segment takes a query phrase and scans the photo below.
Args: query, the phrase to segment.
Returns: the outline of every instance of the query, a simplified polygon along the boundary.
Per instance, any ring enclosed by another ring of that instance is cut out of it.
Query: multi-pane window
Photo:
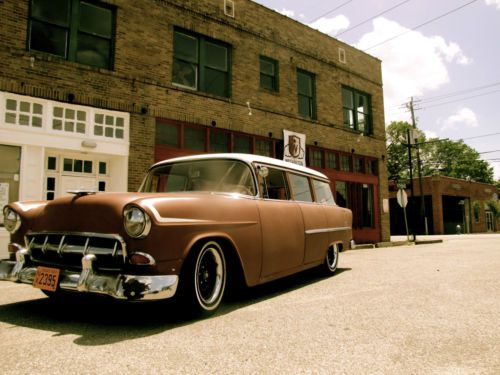
[[[110,115],[106,115],[102,113],[95,113],[94,118],[94,135],[99,136],[103,136],[109,138],[124,139],[125,125],[125,121],[123,117],[116,116]]]
[[[175,147],[179,147],[180,131],[180,127],[176,125],[172,124],[163,123],[158,122],[156,123],[155,138],[155,144],[159,145],[163,145]]]
[[[323,152],[321,150],[315,149],[311,149],[309,153],[309,158],[310,166],[313,167],[322,168],[322,156]]]
[[[262,139],[256,139],[256,154],[258,155],[272,157],[272,142],[268,140]]]
[[[347,182],[341,181],[337,181],[336,184],[336,201],[339,206],[344,207],[349,207],[348,190],[348,186]]]
[[[77,0],[31,0],[29,31],[29,50],[45,52],[65,59],[100,68],[112,69],[114,34],[114,10],[106,5],[89,1]]]
[[[344,172],[351,172],[352,170],[351,162],[352,160],[351,156],[349,155],[342,154],[340,157],[340,170]]]
[[[12,98],[7,98],[5,104],[5,123],[14,125],[29,126],[35,128],[42,128],[43,108],[41,104],[28,101],[21,100],[17,100]]]
[[[337,154],[335,153],[330,152],[326,152],[325,159],[325,167],[328,169],[337,169]]]
[[[357,131],[367,134],[372,134],[372,125],[371,102],[371,96],[348,87],[342,87],[343,115],[344,126]]]
[[[75,159],[69,158],[64,158],[63,163],[63,171],[66,172],[72,172],[79,173],[92,174],[93,172],[93,162],[90,160]]]
[[[260,87],[272,91],[279,91],[278,70],[278,62],[275,60],[264,56],[260,56]]]
[[[367,173],[373,175],[377,175],[377,161],[375,160],[367,160]]]
[[[173,41],[174,49],[173,57],[172,80],[172,84],[182,87],[205,92],[219,96],[226,97],[230,97],[230,47],[224,43],[210,39],[206,37],[175,29]]]
[[[231,141],[230,133],[223,131],[218,131],[212,130],[210,133],[210,151],[213,152],[223,152],[221,153],[229,152],[230,148],[230,139]]]
[[[55,106],[54,105],[53,110],[52,129],[60,131],[73,132],[84,134],[86,133],[86,111],[77,110],[70,108],[66,108]]]
[[[205,129],[200,128],[196,127],[184,127],[184,147],[188,149],[200,151],[205,151],[206,133]]]
[[[253,141],[251,137],[246,136],[242,135],[235,135],[234,137],[233,152],[240,153],[244,153],[251,154],[252,152],[252,145]]]
[[[355,168],[355,172],[360,173],[365,173],[365,159],[363,158],[355,158],[355,162],[354,164]]]
[[[316,119],[316,107],[315,84],[315,75],[311,73],[298,69],[297,72],[298,103],[299,113],[301,116],[307,119]]]

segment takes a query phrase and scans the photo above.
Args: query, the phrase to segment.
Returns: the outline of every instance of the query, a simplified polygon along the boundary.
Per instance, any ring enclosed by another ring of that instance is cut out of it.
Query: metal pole
[[[413,239],[416,240],[415,222],[414,215],[415,210],[414,209],[414,189],[413,182],[412,161],[411,142],[410,135],[410,131],[411,130],[407,129],[407,143],[408,151],[409,167],[410,189],[410,208],[411,216],[410,214],[411,222],[411,232],[413,236]]]

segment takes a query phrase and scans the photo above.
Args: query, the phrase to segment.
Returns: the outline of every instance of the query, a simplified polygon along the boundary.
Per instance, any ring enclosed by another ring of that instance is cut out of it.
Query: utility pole
[[[420,215],[421,223],[423,224],[424,232],[427,236],[428,232],[428,226],[425,207],[425,196],[424,196],[422,179],[421,170],[421,164],[419,147],[418,138],[412,137],[415,141],[415,145],[417,152],[417,170],[419,182],[420,200]],[[415,116],[414,111],[414,103],[412,96],[408,106],[411,114],[412,124],[415,132],[417,128]],[[413,179],[411,182],[413,190]],[[412,147],[411,143],[410,146],[410,148]],[[410,144],[410,140],[409,138],[409,142]]]

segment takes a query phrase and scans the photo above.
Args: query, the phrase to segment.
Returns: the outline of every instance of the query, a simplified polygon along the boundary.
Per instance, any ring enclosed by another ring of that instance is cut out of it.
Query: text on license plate
[[[37,267],[37,270],[33,284],[34,287],[50,291],[55,291],[57,288],[60,270],[59,269],[44,267]]]

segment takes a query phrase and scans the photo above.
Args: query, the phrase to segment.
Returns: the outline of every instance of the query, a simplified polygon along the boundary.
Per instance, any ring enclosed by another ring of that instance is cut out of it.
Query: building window
[[[377,161],[375,160],[368,160],[366,166],[367,164],[367,173],[371,175],[377,175]]]
[[[43,108],[42,104],[23,100],[17,100],[13,98],[7,98],[5,104],[5,123],[15,125],[26,126],[36,128],[42,128]]]
[[[180,140],[180,126],[173,124],[169,124],[161,122],[157,122],[155,132],[155,145],[163,145],[175,147],[179,147],[180,145],[179,138]]]
[[[188,149],[200,151],[205,151],[206,137],[206,133],[205,129],[201,128],[189,127],[184,127],[184,147]]]
[[[103,136],[109,138],[124,139],[125,126],[125,122],[124,118],[116,116],[101,114],[103,113],[95,113],[94,118],[94,135],[99,136]]]
[[[309,158],[310,166],[313,167],[322,168],[323,165],[322,160],[323,153],[321,150],[315,149],[311,149],[309,153]]]
[[[53,130],[85,134],[86,132],[86,112],[70,108],[66,108],[55,106],[54,105],[53,110],[52,128]]]
[[[112,8],[94,2],[79,0],[32,0],[29,28],[29,50],[43,52],[58,56],[65,59],[100,68],[111,69],[114,37],[114,12]]]
[[[272,142],[268,140],[260,139],[256,139],[256,154],[259,155],[263,156],[272,157]]]
[[[268,90],[277,92],[279,91],[278,80],[278,62],[275,60],[264,56],[260,56],[260,87]]]
[[[234,139],[233,152],[238,153],[244,153],[251,154],[252,152],[252,144],[253,142],[251,137],[240,135],[234,135]]]
[[[83,173],[88,174],[92,174],[93,172],[93,162],[89,160],[74,159],[68,158],[64,158],[63,163],[63,171],[66,172]]]
[[[215,152],[226,153],[230,151],[230,142],[231,138],[229,132],[221,131],[211,130],[210,135],[210,151]]]
[[[373,186],[370,184],[362,184],[362,227],[373,227]]]
[[[371,103],[371,96],[348,87],[342,87],[343,112],[344,126],[357,131],[367,134],[372,134],[372,126]]]
[[[315,86],[315,75],[311,73],[298,69],[297,72],[298,101],[299,114],[303,117],[307,119],[316,119],[316,109]]]
[[[336,184],[336,201],[339,206],[347,208],[349,207],[348,192],[348,185],[346,182],[342,181],[337,181]]]
[[[351,163],[352,159],[350,155],[341,155],[340,158],[340,170],[344,172],[351,172],[352,170]]]
[[[196,35],[183,31],[175,30],[173,43],[174,45],[172,77],[172,83],[177,86],[200,91],[219,96],[226,97],[230,97],[230,48],[227,44],[207,38],[203,36]]]
[[[358,173],[365,173],[365,159],[363,158],[355,158],[355,172]]]
[[[338,168],[337,163],[337,154],[330,152],[326,152],[325,159],[325,165],[327,169],[336,169]]]

